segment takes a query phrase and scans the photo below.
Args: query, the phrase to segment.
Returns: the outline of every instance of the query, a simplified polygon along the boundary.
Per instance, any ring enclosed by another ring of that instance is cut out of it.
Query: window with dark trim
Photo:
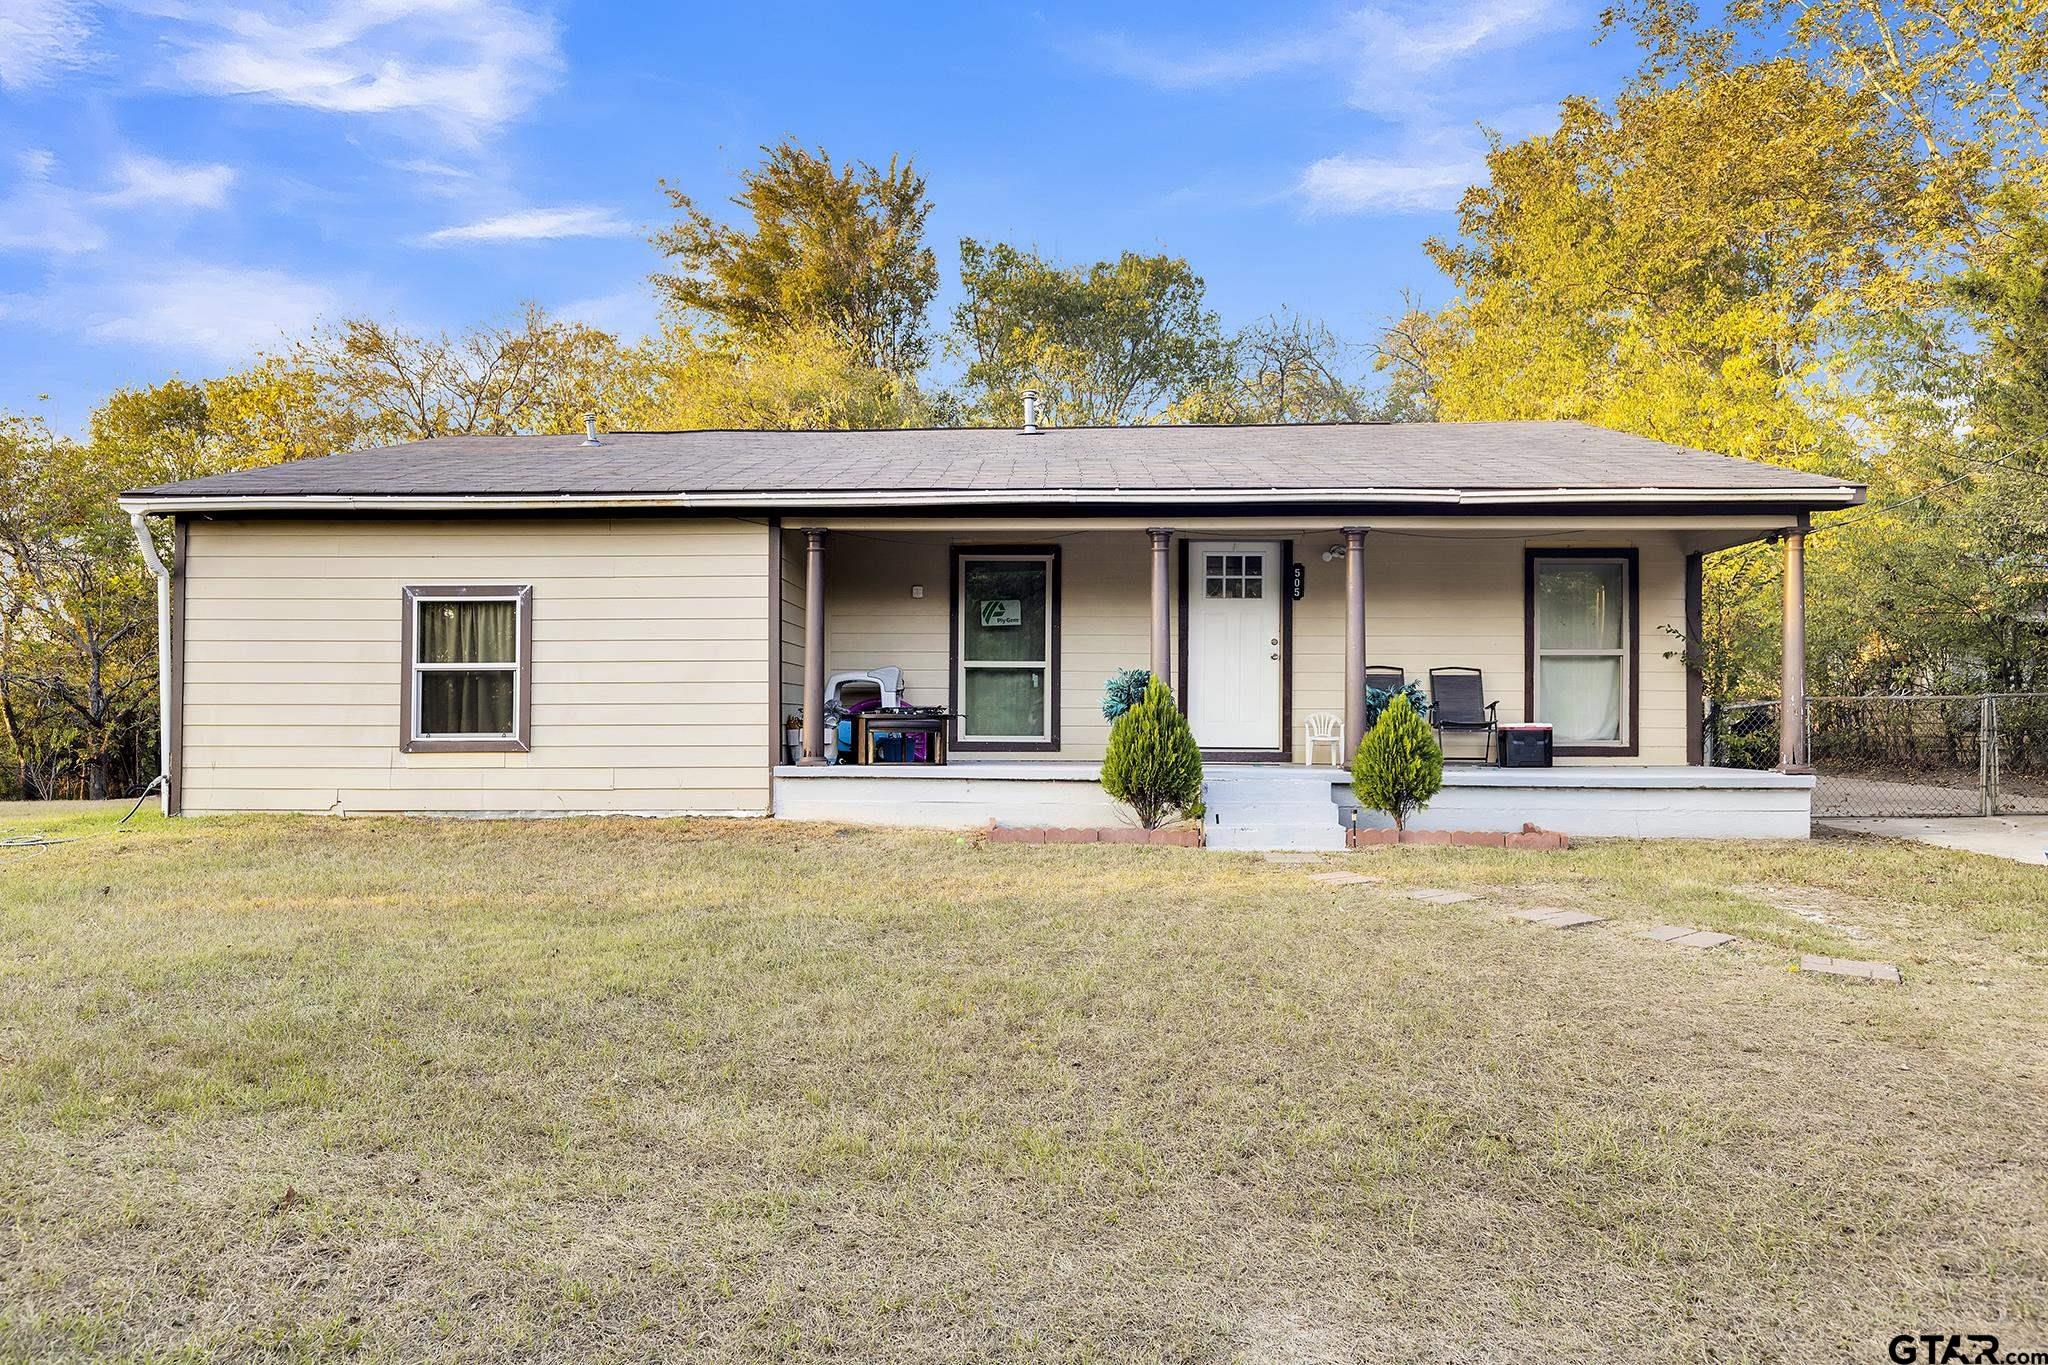
[[[409,586],[403,592],[401,747],[406,752],[500,752],[529,750],[532,637],[530,586]]]
[[[1556,753],[1627,756],[1638,752],[1639,610],[1638,562],[1635,550],[1529,550],[1526,610],[1527,718],[1551,725]]]
[[[951,612],[952,665],[949,686],[957,749],[1050,750],[1058,748],[1059,564],[1057,547],[954,547]]]

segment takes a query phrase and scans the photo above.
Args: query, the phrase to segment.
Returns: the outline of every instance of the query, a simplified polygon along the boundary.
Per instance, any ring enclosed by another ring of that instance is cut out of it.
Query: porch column
[[[1783,637],[1781,661],[1780,769],[1790,772],[1810,771],[1806,729],[1806,662],[1804,560],[1804,526],[1783,535]]]
[[[1171,528],[1149,528],[1147,533],[1151,541],[1151,602],[1149,667],[1152,675],[1168,685],[1172,686],[1170,619],[1170,548],[1173,532]]]
[[[1364,549],[1367,527],[1343,527],[1345,539],[1345,581],[1346,595],[1344,659],[1343,764],[1348,766],[1363,737],[1365,706],[1365,572]]]
[[[806,539],[806,587],[804,627],[803,752],[800,762],[805,765],[826,764],[824,713],[825,670],[824,649],[824,554],[827,531],[822,528],[803,528]]]

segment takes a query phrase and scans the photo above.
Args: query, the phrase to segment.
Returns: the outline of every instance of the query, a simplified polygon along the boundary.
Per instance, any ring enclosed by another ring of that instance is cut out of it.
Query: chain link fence
[[[2048,813],[2048,692],[1973,695],[1813,697],[1806,702],[1809,755],[1817,779],[1812,813],[1817,817],[1960,816]],[[1709,765],[1766,770],[1779,763],[1779,702],[1713,704],[1706,718],[1705,750]]]

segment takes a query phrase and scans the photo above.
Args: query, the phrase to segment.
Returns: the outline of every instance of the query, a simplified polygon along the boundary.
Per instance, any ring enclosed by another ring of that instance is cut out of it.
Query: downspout
[[[157,778],[162,814],[170,815],[171,725],[171,573],[160,558],[143,512],[130,512],[130,521],[138,547],[146,565],[156,579],[159,713],[159,773]]]

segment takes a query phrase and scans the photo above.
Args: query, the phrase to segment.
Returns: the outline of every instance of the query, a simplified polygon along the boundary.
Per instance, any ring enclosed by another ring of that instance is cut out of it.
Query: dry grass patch
[[[1387,880],[1335,887],[1252,857],[1121,846],[997,847],[948,835],[700,822],[153,821],[113,834],[101,814],[71,823],[78,842],[0,855],[1,1356],[490,1358],[1322,1360],[1386,1354],[1516,1360],[1546,1354],[1733,1360],[1868,1355],[1909,1325],[1994,1323],[2007,1344],[2048,1343],[2048,1089],[2042,1074],[2048,873],[1910,845],[1591,846],[1556,855],[1403,847],[1331,861]],[[1800,950],[1907,961],[1903,990],[1863,991],[1786,972]],[[1854,943],[1753,893],[1802,887],[1874,935]],[[1740,950],[1676,955],[1637,933],[1673,921],[1742,934]],[[1503,912],[1524,903],[1575,906],[1614,920],[1566,935],[1531,933]],[[1406,900],[1421,885],[1480,892],[1458,906]]]

